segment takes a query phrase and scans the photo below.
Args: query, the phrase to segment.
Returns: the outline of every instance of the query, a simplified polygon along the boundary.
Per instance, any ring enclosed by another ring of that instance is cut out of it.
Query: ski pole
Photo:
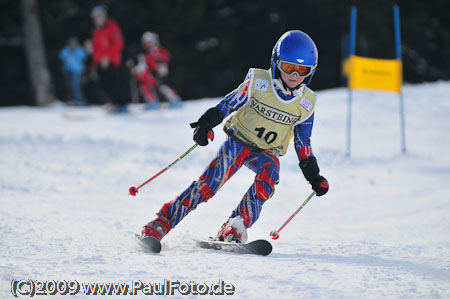
[[[282,229],[288,224],[309,201],[316,193],[314,190],[308,197],[296,211],[290,216],[278,230],[273,230],[275,231],[270,232],[270,236],[275,240],[279,238],[279,234]]]
[[[137,194],[139,189],[153,180],[166,171],[187,155],[192,151],[199,145],[196,143],[174,161],[166,167],[160,171],[143,183],[137,187],[133,186],[129,188],[129,194],[133,196],[137,196],[135,195]],[[207,135],[207,139],[213,140],[214,138],[214,134],[213,130],[210,130]]]

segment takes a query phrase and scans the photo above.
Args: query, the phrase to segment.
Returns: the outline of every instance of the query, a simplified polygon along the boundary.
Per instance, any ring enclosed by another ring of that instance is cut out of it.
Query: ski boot
[[[114,114],[120,115],[121,114],[126,114],[128,113],[128,109],[127,105],[118,105],[114,107],[111,113]]]
[[[156,219],[150,222],[146,225],[144,227],[141,232],[141,236],[147,235],[155,238],[160,241],[172,228],[172,227],[161,219],[161,218],[157,217]]]
[[[144,110],[150,111],[151,110],[158,110],[160,107],[160,103],[155,101],[153,102],[149,102],[145,105]]]
[[[182,104],[182,102],[180,98],[176,98],[175,100],[169,102],[169,104],[168,108],[171,109],[176,109],[181,108]]]
[[[216,237],[214,239],[218,241],[232,242],[239,243],[247,243],[247,232],[243,220],[240,216],[233,218],[229,218],[222,226]]]

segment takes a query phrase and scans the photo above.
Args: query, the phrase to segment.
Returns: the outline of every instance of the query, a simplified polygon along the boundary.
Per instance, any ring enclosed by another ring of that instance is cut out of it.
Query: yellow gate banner
[[[343,68],[343,72],[348,78],[348,88],[353,89],[357,88],[364,89],[369,89],[384,90],[400,92],[402,88],[402,63],[400,59],[378,59],[362,57],[352,55],[344,61]]]

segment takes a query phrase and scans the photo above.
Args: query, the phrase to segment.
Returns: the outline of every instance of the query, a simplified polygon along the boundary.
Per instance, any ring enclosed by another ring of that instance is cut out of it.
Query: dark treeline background
[[[183,99],[191,99],[224,95],[236,87],[243,79],[249,67],[268,68],[272,47],[281,34],[290,29],[299,29],[308,33],[315,41],[319,50],[319,66],[310,86],[316,90],[340,86],[342,82],[341,73],[341,63],[347,47],[345,42],[349,29],[350,6],[356,5],[358,9],[356,54],[379,58],[395,58],[393,19],[392,6],[397,3],[400,7],[404,70],[404,80],[410,83],[450,79],[450,0],[423,1],[419,0],[394,1],[390,0],[342,1],[327,0],[267,1],[250,0],[246,1],[206,0],[161,0],[157,1],[129,0],[82,1],[76,0],[38,0],[38,7],[54,94],[59,98],[64,98],[64,85],[58,53],[71,35],[77,36],[81,42],[91,38],[93,26],[89,11],[97,4],[107,4],[110,16],[120,25],[125,40],[124,61],[142,51],[140,40],[143,31],[154,31],[160,35],[161,44],[171,52],[169,84],[177,90]],[[33,104],[25,54],[23,47],[23,33],[20,0],[0,0],[0,105]]]

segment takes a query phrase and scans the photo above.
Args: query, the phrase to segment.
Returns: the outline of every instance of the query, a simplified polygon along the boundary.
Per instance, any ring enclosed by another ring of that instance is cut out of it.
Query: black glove
[[[314,156],[310,156],[310,157],[301,161],[299,165],[307,181],[312,185],[312,189],[315,191],[317,196],[321,196],[327,193],[329,186],[327,181],[324,177],[319,175],[320,170],[318,166],[316,158]]]
[[[219,108],[214,107],[209,109],[201,116],[197,122],[190,124],[191,128],[195,128],[193,135],[193,139],[197,144],[201,146],[205,146],[209,143],[208,140],[208,132],[223,121],[223,114]]]
[[[320,176],[311,182],[312,188],[316,193],[317,196],[321,196],[327,193],[329,188],[328,181],[322,176]]]

